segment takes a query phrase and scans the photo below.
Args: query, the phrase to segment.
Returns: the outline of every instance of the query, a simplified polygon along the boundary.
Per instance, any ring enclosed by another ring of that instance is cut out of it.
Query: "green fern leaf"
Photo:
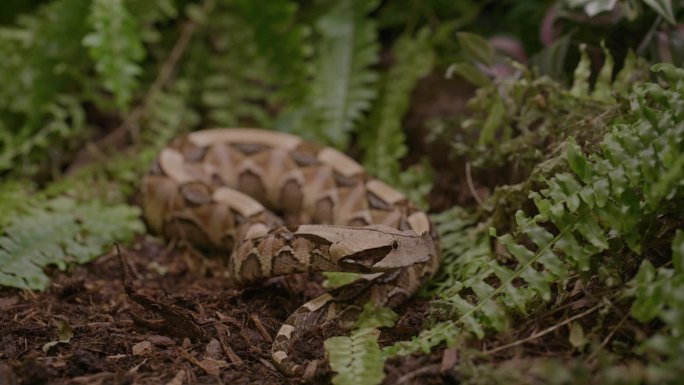
[[[137,79],[142,71],[139,63],[146,54],[138,33],[136,23],[125,7],[123,0],[93,0],[88,21],[93,31],[83,38],[83,45],[88,47],[91,58],[95,61],[95,67],[102,80],[104,87],[114,94],[118,108],[126,111],[138,86]]]
[[[194,79],[200,75],[200,88],[192,91],[198,92],[202,109],[207,109],[208,124],[219,126],[239,126],[245,124],[253,126],[267,127],[271,125],[271,119],[263,105],[272,97],[273,92],[268,89],[273,81],[267,62],[273,56],[263,54],[257,50],[259,38],[256,34],[258,28],[252,25],[250,20],[245,18],[253,13],[234,8],[230,2],[218,2],[209,14],[205,14],[197,7],[188,7],[187,12],[197,18],[202,18],[207,35],[217,37],[213,40],[190,46],[189,60],[191,61],[186,67],[192,70],[185,74],[186,79]]]
[[[377,328],[393,326],[398,316],[392,310],[384,308],[378,308],[367,302],[354,326],[354,330],[349,337],[340,336],[327,339],[324,344],[332,370],[337,373],[333,378],[332,383],[338,385],[373,385],[380,384],[385,376],[383,369],[385,358],[378,344],[378,333]]]
[[[337,373],[332,379],[332,383],[336,385],[373,385],[380,384],[385,376],[383,369],[384,367],[384,358],[378,344],[377,339],[376,330],[372,328],[364,328],[352,332],[351,336],[347,337],[340,336],[331,338],[325,341],[325,348],[328,353],[330,365],[333,371]]]
[[[94,258],[115,241],[127,241],[134,233],[143,231],[143,226],[139,219],[140,214],[139,209],[125,205],[104,206],[96,202],[81,204],[67,198],[58,198],[48,202],[45,207],[33,208],[29,213],[14,220],[4,231],[5,235],[0,236],[0,285],[25,289],[42,290],[48,286],[50,280],[41,269],[48,265],[55,265],[64,271],[70,263],[84,263]]]
[[[278,89],[278,97],[290,103],[301,102],[306,92],[306,88],[309,65],[306,61],[312,50],[311,46],[304,38],[310,34],[310,27],[296,19],[299,6],[296,2],[289,0],[271,0],[265,8],[262,3],[249,0],[232,0],[237,14],[245,22],[245,26],[251,30],[254,44],[258,47],[258,52],[264,59],[271,75],[271,79]]]
[[[314,64],[314,73],[309,94],[302,106],[296,107],[281,118],[280,126],[285,130],[292,131],[307,138],[332,145],[339,148],[345,148],[351,133],[366,111],[370,109],[371,103],[376,96],[375,84],[378,79],[377,72],[370,67],[378,62],[379,54],[379,45],[377,41],[377,23],[367,15],[378,6],[378,1],[348,0],[341,0],[317,20],[314,30],[320,36],[316,48],[316,60]]]
[[[380,179],[392,184],[396,184],[400,178],[401,171],[399,161],[403,158],[407,151],[402,123],[404,117],[408,110],[411,93],[420,79],[427,75],[433,66],[435,57],[434,51],[430,43],[427,31],[422,31],[416,39],[406,36],[400,37],[393,47],[395,62],[388,72],[383,76],[380,96],[371,115],[370,122],[361,134],[361,143],[365,151],[364,164],[369,171]]]

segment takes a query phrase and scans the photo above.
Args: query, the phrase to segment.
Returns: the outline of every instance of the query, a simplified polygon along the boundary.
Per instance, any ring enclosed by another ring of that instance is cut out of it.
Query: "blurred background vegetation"
[[[64,269],[95,257],[114,240],[128,239],[144,230],[134,203],[138,182],[159,149],[172,138],[195,129],[246,125],[286,131],[341,149],[362,161],[371,173],[401,189],[435,215],[444,239],[445,265],[423,293],[433,299],[423,336],[385,348],[378,360],[446,345],[464,348],[458,367],[464,382],[483,383],[491,380],[576,382],[577,378],[618,383],[678,383],[684,367],[684,289],[682,221],[682,104],[684,48],[683,2],[675,0],[389,0],[270,0],[266,3],[248,0],[27,0],[2,3],[0,12],[0,285],[43,290],[50,283],[41,268],[52,264]],[[510,368],[511,352],[496,350],[554,324],[568,329],[568,340],[555,343],[554,354],[531,355],[522,365]],[[590,311],[592,322],[581,324],[568,309]]]

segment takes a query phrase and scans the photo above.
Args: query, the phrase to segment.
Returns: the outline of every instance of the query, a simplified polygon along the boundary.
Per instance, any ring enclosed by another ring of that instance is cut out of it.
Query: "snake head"
[[[364,273],[384,272],[426,262],[436,253],[434,241],[429,233],[419,234],[412,230],[401,231],[391,227],[380,225],[374,225],[363,227],[329,226],[312,226],[304,225],[299,227],[298,232],[305,233],[323,238],[329,243],[328,251],[332,262],[336,263],[344,271]]]

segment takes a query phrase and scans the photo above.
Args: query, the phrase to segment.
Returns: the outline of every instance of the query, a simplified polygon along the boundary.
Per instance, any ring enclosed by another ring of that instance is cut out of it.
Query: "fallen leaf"
[[[221,367],[227,366],[227,362],[222,360],[215,360],[210,358],[206,358],[198,362],[198,365],[208,374],[212,376],[218,376]]]
[[[218,340],[216,339],[211,339],[205,348],[205,358],[220,359],[222,355],[222,348]]]
[[[153,335],[148,338],[149,341],[153,344],[157,346],[162,346],[167,347],[172,346],[176,343],[175,342],[174,340],[168,337],[159,335]]]
[[[173,379],[166,383],[166,385],[182,385],[185,381],[186,373],[185,375],[185,371],[186,370],[180,369],[176,374]]]
[[[149,354],[152,350],[152,343],[148,341],[143,341],[133,345],[132,350],[132,354],[137,356],[140,355],[145,355]]]
[[[58,319],[57,323],[58,333],[58,340],[49,342],[43,345],[42,350],[46,353],[53,347],[60,343],[69,343],[73,335],[73,330],[68,321],[62,319]]]
[[[581,350],[587,342],[584,333],[582,326],[578,323],[572,323],[570,326],[569,341],[572,345],[574,347]]]

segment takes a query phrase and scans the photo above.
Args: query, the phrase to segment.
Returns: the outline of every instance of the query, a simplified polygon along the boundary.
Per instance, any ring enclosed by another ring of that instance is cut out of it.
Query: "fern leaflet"
[[[125,111],[128,107],[138,86],[137,77],[142,73],[139,63],[145,55],[145,51],[139,36],[135,22],[125,7],[123,0],[93,0],[88,21],[93,31],[84,37],[83,44],[90,49],[90,55],[95,62],[95,67],[102,80],[104,87],[114,94],[118,108]]]
[[[336,385],[376,385],[381,383],[385,376],[383,369],[385,358],[378,344],[379,327],[392,327],[396,321],[398,315],[391,310],[384,308],[376,308],[367,302],[355,324],[354,329],[349,337],[343,336],[333,337],[326,340],[324,344],[327,352],[332,370],[337,373],[333,378],[332,382]]]
[[[330,10],[319,18],[315,24],[315,30],[319,35],[314,66],[314,76],[304,104],[285,113],[281,118],[279,124],[283,129],[294,132],[309,139],[329,144],[339,148],[345,148],[352,132],[364,113],[370,109],[372,100],[376,97],[375,84],[378,78],[377,72],[369,68],[378,62],[379,45],[377,41],[377,23],[367,15],[376,8],[378,1],[340,0]]]
[[[79,204],[68,198],[57,198],[50,201],[43,207],[30,209],[28,214],[17,219],[4,229],[5,235],[0,236],[0,285],[25,289],[42,290],[48,286],[50,280],[41,269],[48,265],[55,265],[64,271],[70,263],[84,263],[100,255],[106,247],[110,247],[113,241],[125,241],[135,233],[143,231],[143,226],[139,219],[139,209],[125,205],[104,206],[97,202]]]

